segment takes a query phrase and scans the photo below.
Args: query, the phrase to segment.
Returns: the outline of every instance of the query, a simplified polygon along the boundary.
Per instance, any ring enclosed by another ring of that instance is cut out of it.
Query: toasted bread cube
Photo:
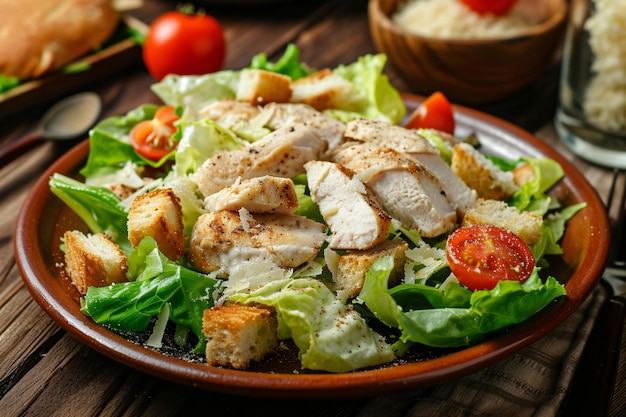
[[[285,75],[268,71],[255,69],[241,70],[236,99],[242,101],[257,105],[263,105],[273,102],[285,103],[290,101],[292,95],[291,78]]]
[[[451,164],[452,171],[471,188],[475,190],[479,197],[486,199],[502,200],[506,199],[515,193],[519,187],[515,184],[513,174],[502,170],[490,161],[476,149],[465,143],[461,143],[454,146],[453,154]]]
[[[349,108],[354,96],[354,85],[339,75],[335,74],[329,69],[324,69],[308,76],[298,79],[291,84],[293,92],[291,101],[295,103],[302,103],[310,105],[319,111],[335,108]]]
[[[89,286],[100,287],[127,281],[126,274],[127,269],[126,258],[119,246],[103,233],[86,235],[79,231],[68,231],[64,233],[65,247],[65,269],[72,282],[81,295],[85,295]]]
[[[136,247],[144,237],[149,236],[156,240],[159,250],[168,258],[175,261],[181,257],[185,249],[185,241],[183,225],[182,208],[179,199],[171,188],[165,189],[156,189],[135,198],[131,205],[128,216],[128,237],[132,245]]]
[[[394,261],[394,268],[390,275],[389,282],[390,286],[395,285],[399,282],[404,273],[404,266],[406,259],[405,253],[408,248],[408,244],[403,241],[394,241],[388,240],[370,249],[362,251],[352,250],[347,252],[347,254],[340,256],[338,263],[338,270],[333,278],[337,291],[342,291],[349,298],[356,297],[362,289],[366,274],[377,259],[391,255]]]
[[[467,210],[462,222],[461,226],[468,226],[478,224],[487,224],[501,227],[509,230],[519,236],[523,241],[529,245],[533,245],[539,242],[542,234],[541,228],[543,220],[542,217],[536,214],[527,212],[521,212],[515,207],[507,205],[506,202],[498,200],[478,200],[477,205]]]
[[[218,365],[231,367],[237,369],[246,369],[252,361],[259,361],[278,347],[276,311],[272,308],[261,305],[248,305],[235,303],[221,306],[216,306],[203,312],[203,332],[206,338],[206,359],[208,364],[213,366]]]

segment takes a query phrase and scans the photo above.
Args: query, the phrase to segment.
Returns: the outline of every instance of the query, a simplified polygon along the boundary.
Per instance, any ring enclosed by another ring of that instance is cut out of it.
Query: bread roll
[[[119,19],[118,12],[113,8],[111,0],[0,0],[0,73],[6,76],[13,76],[22,80],[38,77],[48,72],[62,67],[87,53],[100,45],[108,39],[115,29]]]

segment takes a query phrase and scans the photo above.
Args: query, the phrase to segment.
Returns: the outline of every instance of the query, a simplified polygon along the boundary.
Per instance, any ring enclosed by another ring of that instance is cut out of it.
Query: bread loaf
[[[62,67],[96,48],[108,39],[116,28],[119,17],[110,0],[0,0],[0,73],[6,76],[12,76],[22,80],[38,77],[48,72]]]

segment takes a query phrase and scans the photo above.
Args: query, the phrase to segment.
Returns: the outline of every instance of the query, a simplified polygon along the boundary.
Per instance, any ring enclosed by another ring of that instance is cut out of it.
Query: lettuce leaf
[[[309,278],[275,281],[249,294],[239,294],[229,297],[230,301],[265,304],[276,308],[282,328],[281,333],[283,338],[291,337],[299,349],[299,355],[303,368],[333,372],[344,372],[388,362],[394,359],[393,351],[383,338],[368,327],[364,320],[357,312],[337,298],[334,293],[318,280]]]
[[[547,191],[563,178],[564,174],[563,170],[559,163],[549,158],[522,158],[525,162],[529,163],[533,171],[533,179],[524,184],[512,197],[510,203],[515,206],[520,210],[532,212],[542,216],[546,214],[549,210],[557,207],[558,203],[553,197],[546,195]]]
[[[152,85],[151,89],[165,104],[177,107],[182,107],[189,113],[189,117],[193,119],[199,119],[199,112],[209,104],[222,99],[235,97],[239,80],[239,71],[224,70],[213,73],[195,76],[183,76],[171,74],[166,76],[159,82]]]
[[[50,190],[81,218],[92,233],[105,232],[119,245],[124,253],[128,254],[133,249],[127,237],[127,210],[119,204],[120,200],[113,192],[106,188],[98,186],[91,186],[58,173],[54,173],[49,181]]]
[[[124,116],[115,116],[107,118],[98,123],[90,132],[88,160],[80,172],[84,177],[90,177],[100,173],[108,168],[118,168],[130,161],[142,166],[146,165],[161,166],[164,160],[157,163],[146,159],[137,154],[128,139],[129,132],[139,122],[152,119],[159,106],[147,103],[132,110]]]
[[[550,276],[543,284],[536,270],[524,284],[514,281],[500,281],[493,290],[484,290],[472,292],[455,283],[449,283],[443,290],[420,284],[407,284],[391,290],[387,290],[389,275],[394,265],[391,257],[378,259],[367,273],[363,288],[359,297],[376,317],[385,324],[402,332],[400,338],[404,342],[408,341],[436,347],[457,347],[470,345],[479,341],[489,334],[525,320],[542,309],[556,298],[565,294],[565,289],[557,280]],[[418,297],[422,297],[419,307],[415,309]]]
[[[386,55],[382,54],[360,56],[355,62],[348,65],[341,65],[334,69],[334,72],[354,84],[362,95],[359,99],[360,106],[352,109],[339,109],[335,111],[327,111],[327,113],[340,120],[353,119],[355,115],[369,119],[381,119],[386,120],[392,124],[399,124],[406,112],[406,108],[400,94],[391,84],[388,78],[383,72],[387,59]],[[342,115],[342,110],[348,110],[347,114]]]
[[[254,56],[249,67],[251,69],[259,69],[279,73],[288,76],[294,81],[298,79],[306,76],[313,72],[313,71],[304,64],[300,62],[300,52],[295,44],[288,44],[282,57],[274,63],[268,61],[268,57],[265,53],[261,53]]]
[[[210,119],[203,119],[198,121],[182,122],[178,126],[181,133],[181,138],[174,156],[175,162],[175,172],[176,176],[188,175],[194,173],[201,164],[215,154],[222,151],[235,150],[247,143],[239,138],[227,129]]]
[[[122,331],[144,331],[161,311],[167,302],[169,306],[169,319],[176,324],[189,328],[199,339],[193,352],[203,352],[206,344],[202,329],[202,318],[204,310],[213,307],[212,293],[218,280],[181,266],[170,260],[159,252],[155,241],[151,238],[144,238],[128,259],[129,270],[128,275],[131,281],[104,287],[90,287],[81,301],[81,311],[98,323]]]

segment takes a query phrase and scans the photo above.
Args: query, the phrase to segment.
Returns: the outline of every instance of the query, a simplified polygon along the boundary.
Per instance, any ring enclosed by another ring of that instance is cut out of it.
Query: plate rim
[[[359,397],[412,387],[425,387],[445,382],[488,366],[544,336],[573,313],[587,297],[601,276],[609,245],[600,238],[589,241],[598,256],[585,258],[576,270],[587,270],[588,279],[579,287],[566,286],[568,294],[545,308],[539,315],[550,314],[550,320],[543,321],[537,330],[538,320],[534,317],[517,325],[513,332],[506,332],[479,344],[433,359],[371,370],[363,370],[339,374],[276,374],[228,369],[190,362],[163,354],[133,343],[97,324],[81,313],[78,317],[59,300],[51,296],[50,289],[55,277],[38,250],[38,221],[32,221],[32,212],[41,213],[54,196],[49,190],[48,181],[53,172],[74,172],[86,158],[89,147],[88,138],[62,156],[39,177],[24,201],[15,226],[14,243],[15,258],[23,280],[34,299],[55,322],[83,343],[111,359],[142,372],[177,383],[208,390],[239,394],[245,389],[245,395],[282,398],[289,397],[329,398],[336,397]],[[455,113],[464,122],[477,121],[515,138],[514,143],[522,140],[541,154],[557,160],[565,170],[564,182],[581,184],[577,191],[591,198],[587,203],[597,211],[603,204],[596,191],[575,167],[555,150],[530,133],[501,119],[464,106],[453,105]],[[609,233],[608,218],[600,216],[592,233]],[[414,105],[422,101],[423,97],[402,92],[403,101]],[[45,198],[35,195],[47,189]]]

